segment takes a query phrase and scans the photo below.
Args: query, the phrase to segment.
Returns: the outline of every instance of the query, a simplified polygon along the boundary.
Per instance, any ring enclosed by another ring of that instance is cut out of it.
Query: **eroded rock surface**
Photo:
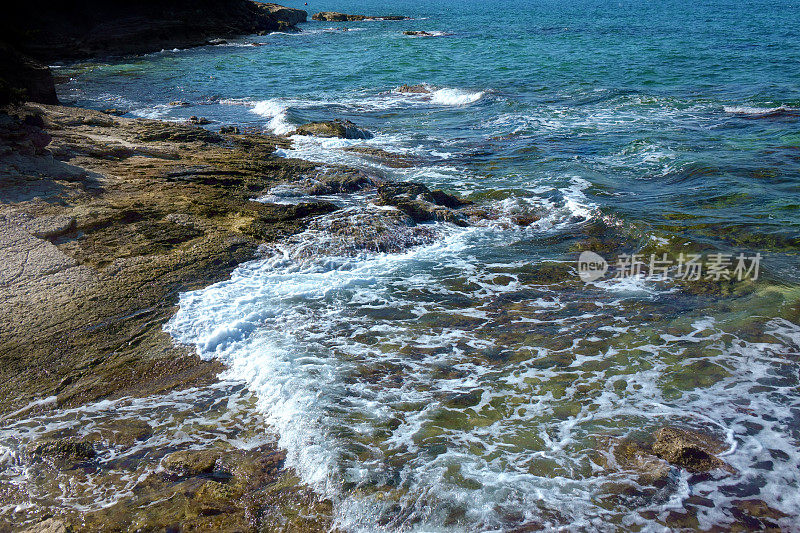
[[[675,465],[686,469],[692,472],[706,472],[719,468],[731,471],[731,467],[715,455],[725,450],[725,445],[710,436],[699,432],[671,427],[662,427],[655,435],[655,441],[652,448],[655,455]]]
[[[300,126],[290,135],[303,135],[325,137],[335,137],[349,139],[368,139],[374,137],[371,133],[357,126],[349,120],[338,120],[319,122],[312,122]]]

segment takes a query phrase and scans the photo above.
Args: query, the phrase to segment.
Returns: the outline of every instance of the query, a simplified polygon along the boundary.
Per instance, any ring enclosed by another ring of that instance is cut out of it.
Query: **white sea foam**
[[[447,88],[444,88],[433,91],[431,98],[431,102],[437,104],[455,106],[461,106],[470,104],[476,102],[482,98],[485,94],[483,91],[471,92],[460,89]]]
[[[268,128],[276,134],[285,134],[294,130],[295,126],[288,121],[288,113],[291,102],[279,99],[272,99],[256,102],[251,111],[256,114],[269,119],[268,124]]]
[[[800,108],[788,106],[768,107],[736,106],[723,106],[723,110],[727,113],[738,115],[750,116],[755,118],[784,115],[800,115]]]

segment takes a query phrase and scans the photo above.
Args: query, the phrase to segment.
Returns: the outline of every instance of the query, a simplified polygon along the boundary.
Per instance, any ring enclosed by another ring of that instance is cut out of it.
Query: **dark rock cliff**
[[[107,55],[140,54],[172,48],[182,48],[206,44],[211,38],[225,38],[245,34],[286,30],[307,19],[307,12],[277,5],[246,0],[146,0],[135,2],[111,2],[107,0],[85,0],[74,2],[41,0],[18,3],[5,11],[0,21],[0,47],[8,59],[0,62],[0,103],[20,97],[46,103],[54,103],[55,92],[51,91],[52,81],[42,63]]]

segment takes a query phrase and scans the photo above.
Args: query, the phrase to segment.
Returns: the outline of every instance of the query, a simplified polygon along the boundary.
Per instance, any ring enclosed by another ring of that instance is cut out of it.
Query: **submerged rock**
[[[344,151],[358,153],[377,160],[381,163],[391,168],[409,168],[413,166],[413,163],[406,157],[400,154],[387,151],[382,149],[369,146],[353,146],[344,148]]]
[[[55,518],[50,518],[25,529],[20,533],[71,533],[73,529],[60,520]]]
[[[732,467],[714,455],[726,449],[724,445],[709,435],[694,431],[669,427],[662,427],[655,435],[655,441],[652,448],[655,455],[669,462],[692,472],[707,472],[719,468],[732,471]]]
[[[66,466],[91,460],[97,455],[92,444],[87,442],[70,438],[57,439],[46,440],[36,443],[28,455],[32,459],[55,461]]]
[[[397,208],[409,216],[415,222],[441,221],[454,223],[458,225],[466,225],[463,216],[452,210],[471,204],[470,202],[460,199],[441,190],[431,190],[425,185],[413,182],[384,183],[378,187],[378,196],[375,202],[377,205],[392,206]]]
[[[213,450],[183,450],[171,454],[164,458],[162,465],[167,471],[180,476],[194,476],[213,473],[221,455],[220,451]]]
[[[417,31],[407,30],[409,31],[404,31],[403,34],[409,36],[421,36],[428,37],[435,36],[435,34],[425,31]]]
[[[343,120],[337,119],[333,121],[312,122],[300,126],[293,132],[289,135],[303,135],[325,137],[333,137],[349,139],[368,139],[374,137],[371,133],[365,130],[358,128],[355,124],[348,120]]]
[[[310,195],[325,195],[351,193],[370,188],[376,186],[376,181],[361,170],[341,167],[332,167],[308,180],[303,185],[303,193]]]

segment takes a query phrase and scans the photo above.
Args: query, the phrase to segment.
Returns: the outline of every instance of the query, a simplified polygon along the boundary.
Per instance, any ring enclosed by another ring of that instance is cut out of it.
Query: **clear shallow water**
[[[688,526],[704,528],[734,521],[736,500],[758,498],[787,514],[784,526],[800,513],[798,434],[800,331],[797,321],[797,252],[800,233],[800,18],[797,4],[691,3],[424,2],[322,2],[307,9],[412,16],[415,20],[395,22],[306,23],[302,33],[252,37],[233,44],[62,68],[72,79],[60,88],[62,99],[97,108],[120,107],[134,115],[178,121],[195,115],[211,118],[213,128],[232,123],[282,134],[309,120],[347,118],[376,134],[369,142],[299,138],[285,155],[360,166],[393,179],[412,179],[467,195],[492,215],[465,229],[435,223],[415,232],[399,224],[389,229],[412,246],[395,253],[375,253],[332,233],[333,228],[375,219],[367,196],[344,201],[347,210],[327,216],[289,242],[264,250],[264,257],[242,266],[229,281],[182,296],[180,310],[167,329],[180,341],[196,345],[201,356],[225,360],[229,378],[246,382],[304,480],[335,501],[339,524],[352,529],[501,530],[532,524],[598,529],[676,527],[673,512],[685,514]],[[578,251],[681,251],[689,244],[711,250],[764,255],[760,283],[728,290],[631,280],[582,284],[573,271]],[[644,440],[663,424],[705,430],[726,444],[722,456],[737,472],[697,476],[675,468],[655,485],[642,482],[637,470],[608,459],[617,439]],[[341,149],[351,144],[365,144],[408,155],[414,166],[395,170]],[[428,83],[429,95],[403,95],[394,90],[403,83]],[[440,36],[421,39],[400,34],[407,29],[440,32]],[[699,495],[712,505],[693,505]]]

